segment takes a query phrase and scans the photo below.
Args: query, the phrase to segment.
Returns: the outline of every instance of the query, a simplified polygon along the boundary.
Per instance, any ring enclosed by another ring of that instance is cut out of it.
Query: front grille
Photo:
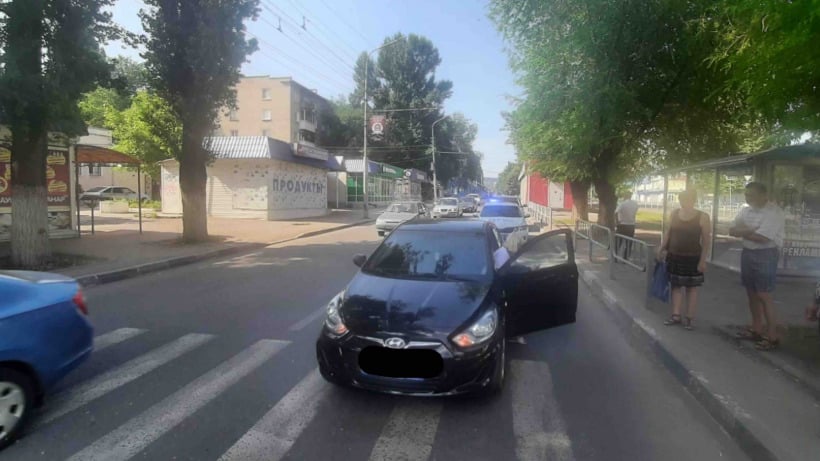
[[[443,359],[437,351],[430,349],[393,349],[371,346],[363,349],[359,354],[358,360],[360,369],[367,374],[391,378],[417,378],[428,379],[438,377],[443,372]]]

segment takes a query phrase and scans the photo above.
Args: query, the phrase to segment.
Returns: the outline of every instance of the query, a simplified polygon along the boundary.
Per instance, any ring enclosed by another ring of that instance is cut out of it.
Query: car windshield
[[[367,273],[399,278],[457,280],[474,280],[484,278],[489,274],[490,264],[485,236],[482,232],[460,233],[432,231],[414,231],[399,231],[391,235],[373,254],[363,269]]]
[[[107,189],[107,187],[95,187],[90,189],[86,192],[99,192]]]
[[[439,205],[448,206],[457,206],[458,204],[458,200],[456,199],[442,199],[439,201]]]
[[[519,208],[515,206],[499,206],[487,205],[481,210],[480,217],[522,217],[522,214]]]
[[[395,213],[414,213],[415,204],[403,203],[398,204],[392,204],[384,211]]]

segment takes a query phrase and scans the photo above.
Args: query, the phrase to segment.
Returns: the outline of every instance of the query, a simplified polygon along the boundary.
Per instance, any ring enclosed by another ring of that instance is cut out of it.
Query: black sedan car
[[[577,304],[578,278],[570,232],[566,230],[553,231],[530,239],[514,255],[506,255],[498,231],[492,223],[478,221],[422,220],[402,224],[369,256],[357,255],[353,261],[362,268],[344,290],[330,301],[325,322],[317,343],[317,357],[321,373],[329,382],[385,392],[424,395],[443,395],[473,392],[493,393],[503,388],[506,338],[574,322]]]

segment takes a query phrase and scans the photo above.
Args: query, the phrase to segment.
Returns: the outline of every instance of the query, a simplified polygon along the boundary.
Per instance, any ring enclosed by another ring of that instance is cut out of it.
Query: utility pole
[[[372,54],[386,47],[401,41],[398,39],[376,48],[369,52],[365,61],[364,77],[363,112],[363,196],[363,218],[368,220],[368,171],[369,167],[367,147],[368,143],[368,120],[367,116],[368,100],[368,86],[369,74],[368,67],[370,58]]]
[[[446,115],[438,119],[433,122],[431,131],[432,131],[431,139],[432,143],[432,158],[433,180],[434,203],[438,203],[437,179],[436,168],[435,161],[436,163],[436,154],[435,131],[435,127],[437,123],[449,117]]]

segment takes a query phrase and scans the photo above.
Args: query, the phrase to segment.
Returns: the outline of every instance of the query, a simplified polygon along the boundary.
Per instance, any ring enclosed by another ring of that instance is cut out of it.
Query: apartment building
[[[312,90],[303,86],[289,77],[251,76],[241,78],[236,87],[237,97],[237,108],[220,114],[219,123],[215,136],[266,136],[292,144],[297,143],[306,146],[315,147],[321,112],[333,110],[328,101]]]

